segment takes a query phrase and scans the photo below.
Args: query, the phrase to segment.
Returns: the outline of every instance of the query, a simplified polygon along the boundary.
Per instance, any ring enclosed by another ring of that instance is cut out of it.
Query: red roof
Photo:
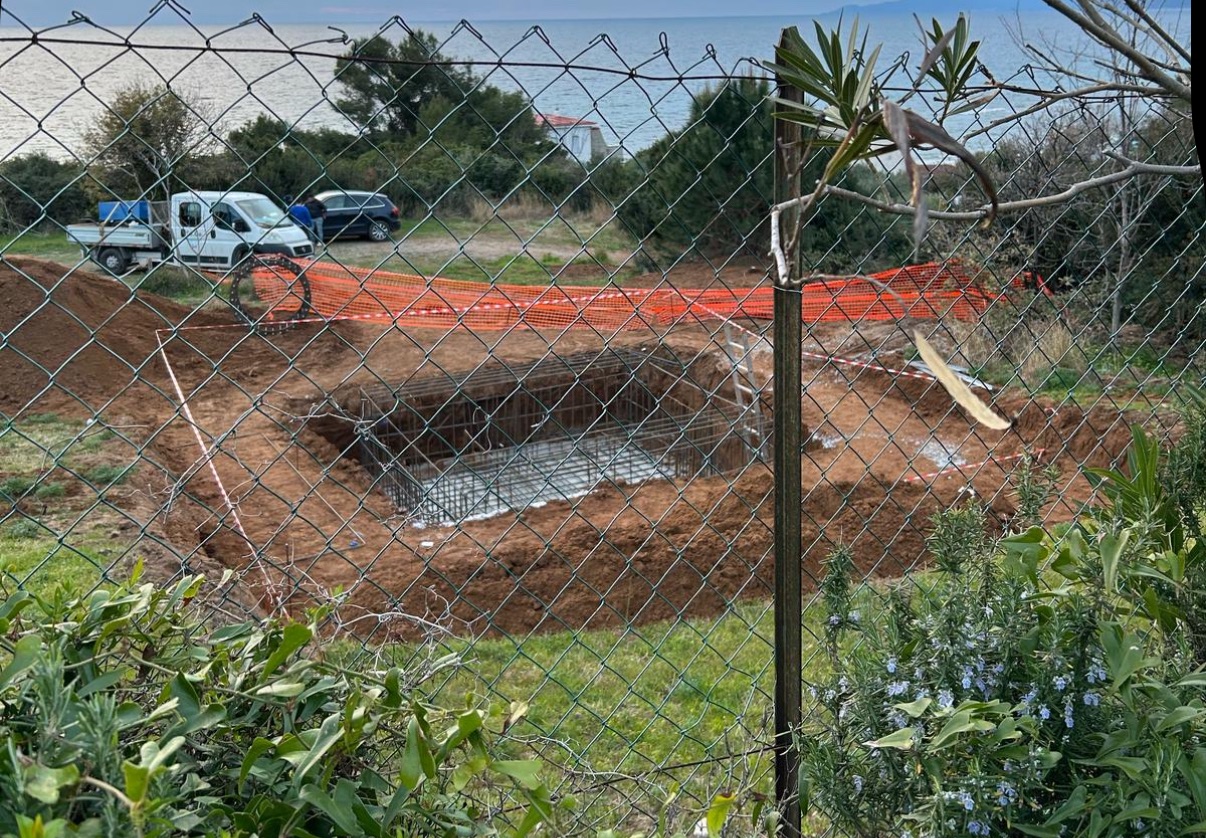
[[[550,127],[559,128],[567,128],[579,126],[596,127],[596,123],[583,119],[553,114],[535,114],[536,121],[544,123]]]

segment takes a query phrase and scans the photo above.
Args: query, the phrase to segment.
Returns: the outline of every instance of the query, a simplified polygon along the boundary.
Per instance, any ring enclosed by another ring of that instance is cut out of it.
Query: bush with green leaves
[[[165,589],[146,584],[98,590],[78,599],[62,593],[43,599],[21,591],[0,593],[0,801],[0,836],[23,838],[63,835],[122,836],[214,835],[229,836],[426,836],[525,835],[554,812],[537,761],[497,759],[487,711],[473,705],[449,710],[426,705],[415,697],[422,678],[449,662],[383,672],[351,671],[324,660],[316,634],[324,613],[316,610],[308,623],[271,621],[214,626],[195,600],[203,582],[192,577]]]
[[[79,165],[56,160],[42,152],[11,157],[0,163],[0,231],[18,230],[47,222],[69,224],[92,216],[93,206],[82,185],[83,169]]]
[[[635,155],[624,167],[624,188],[599,189],[615,202],[619,219],[632,236],[677,259],[685,250],[692,256],[727,257],[739,252],[760,257],[768,251],[770,241],[767,220],[774,197],[774,129],[773,106],[767,81],[740,77],[696,96],[687,123]],[[912,255],[905,222],[867,214],[853,201],[828,201],[823,211],[811,214],[798,242],[807,262],[833,270],[872,270],[902,263]],[[841,186],[869,195],[884,185],[865,170],[851,170],[836,179]],[[809,155],[800,176],[803,182],[813,182],[821,175],[833,154],[828,148]]]
[[[850,585],[851,563],[836,555],[825,582],[832,674],[812,688],[816,710],[801,736],[801,804],[854,836],[1172,836],[1206,832],[1206,678],[1186,628],[1185,604],[1201,582],[1205,545],[1189,537],[1165,487],[1158,445],[1137,427],[1125,471],[1095,471],[1108,502],[1103,508],[1050,534],[1036,526],[993,543],[984,535],[984,511],[974,502],[939,513],[929,545],[935,568],[896,583],[881,610],[854,609],[862,594]]]

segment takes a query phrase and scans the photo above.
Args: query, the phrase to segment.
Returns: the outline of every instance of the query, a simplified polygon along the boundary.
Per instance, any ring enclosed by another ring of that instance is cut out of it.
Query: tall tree
[[[81,154],[92,177],[91,190],[104,195],[167,197],[187,179],[187,166],[206,152],[216,139],[212,129],[213,115],[198,95],[164,86],[133,85],[120,91],[85,135]]]
[[[354,41],[350,50],[336,62],[336,79],[348,95],[337,100],[338,107],[351,119],[372,134],[389,134],[398,137],[414,135],[420,126],[420,113],[426,105],[439,98],[455,102],[463,100],[476,81],[470,72],[447,63],[439,51],[436,37],[415,29],[395,43],[380,35]]]

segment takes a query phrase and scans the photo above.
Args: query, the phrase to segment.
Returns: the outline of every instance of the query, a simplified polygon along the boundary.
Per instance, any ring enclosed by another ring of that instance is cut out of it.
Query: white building
[[[598,124],[587,120],[553,114],[536,114],[537,123],[542,125],[551,138],[564,147],[569,155],[584,165],[607,154],[609,150],[601,129]]]

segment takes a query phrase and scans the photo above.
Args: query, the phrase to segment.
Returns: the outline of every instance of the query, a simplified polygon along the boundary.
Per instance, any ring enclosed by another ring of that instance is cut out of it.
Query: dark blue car
[[[391,234],[400,228],[400,211],[385,195],[368,191],[332,190],[320,193],[315,196],[324,206],[323,237],[327,240],[343,237],[361,237],[380,242],[388,240]]]

